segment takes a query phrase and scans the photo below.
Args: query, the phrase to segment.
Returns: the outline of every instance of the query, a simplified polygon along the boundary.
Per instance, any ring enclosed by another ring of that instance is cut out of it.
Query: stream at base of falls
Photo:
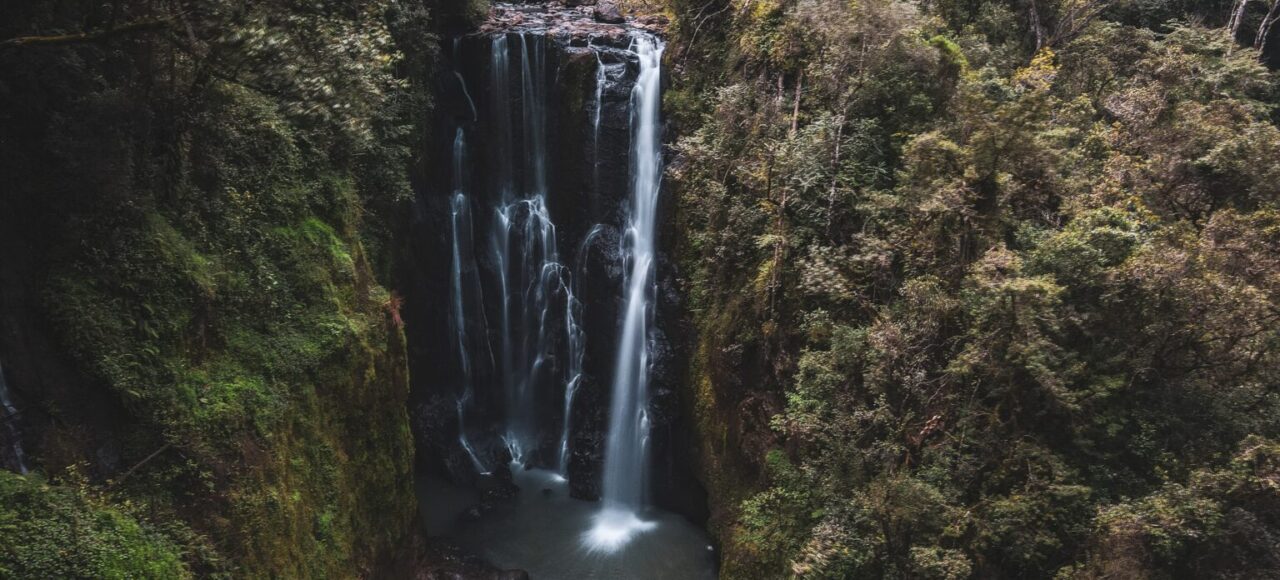
[[[475,490],[460,488],[436,477],[420,477],[417,484],[420,507],[429,536],[444,536],[498,568],[526,570],[532,580],[698,580],[715,578],[716,556],[704,531],[680,515],[651,508],[640,514],[608,514],[600,503],[569,498],[566,481],[553,471],[537,469],[514,471],[514,480],[520,491],[514,498],[495,503],[484,514],[475,509],[480,497]],[[600,529],[600,519],[612,519],[621,524]],[[611,550],[610,540],[626,540]],[[610,538],[609,530],[619,535]]]

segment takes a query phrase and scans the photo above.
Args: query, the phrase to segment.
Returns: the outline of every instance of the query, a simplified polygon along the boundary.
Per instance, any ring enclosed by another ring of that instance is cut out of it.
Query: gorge
[[[0,578],[385,578],[390,580],[653,579],[1280,579],[1280,0],[1149,0],[32,0],[8,4],[0,21]]]

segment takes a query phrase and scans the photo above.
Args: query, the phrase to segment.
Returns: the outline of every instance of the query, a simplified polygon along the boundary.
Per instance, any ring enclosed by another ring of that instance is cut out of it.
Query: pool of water
[[[692,580],[715,579],[715,556],[705,532],[678,514],[652,509],[638,513],[603,508],[600,503],[569,498],[567,482],[553,471],[516,469],[514,479],[520,491],[516,498],[501,502],[478,517],[465,515],[480,500],[474,491],[459,489],[437,478],[419,477],[418,493],[429,536],[445,536],[499,568],[527,570],[532,580],[616,579],[621,580]]]

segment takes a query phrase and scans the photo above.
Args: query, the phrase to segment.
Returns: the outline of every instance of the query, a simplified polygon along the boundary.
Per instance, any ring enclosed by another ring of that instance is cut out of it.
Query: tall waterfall
[[[472,267],[467,270],[473,275],[464,280],[463,267],[474,263],[472,226],[464,179],[465,155],[465,132],[458,127],[453,146],[453,163],[454,185],[450,208],[452,262],[450,292],[450,314],[449,319],[454,335],[454,340],[462,383],[456,404],[458,427],[458,441],[468,455],[478,473],[489,473],[471,445],[466,429],[466,412],[473,398],[474,382],[471,354],[471,343],[467,329],[468,321],[478,315],[483,322],[483,312],[481,307],[466,308],[467,297],[479,303],[480,286]]]
[[[511,371],[514,365],[513,330],[508,272],[510,261],[510,236],[511,222],[507,207],[514,197],[514,178],[512,170],[512,119],[508,108],[509,102],[508,47],[507,38],[504,34],[493,38],[491,45],[490,89],[492,93],[493,154],[497,161],[494,168],[499,206],[495,212],[491,243],[499,287],[501,348],[501,375],[508,424],[512,422],[513,409],[519,404],[515,375]],[[521,456],[518,440],[509,427],[503,436],[513,458]]]
[[[595,54],[595,84],[586,121],[590,157],[577,166],[550,152],[551,142],[564,142],[564,118],[549,126],[558,89],[550,80],[564,71],[560,52],[548,53],[548,36],[537,32],[505,32],[488,38],[488,67],[485,89],[472,94],[462,72],[456,72],[460,98],[454,147],[454,190],[450,200],[452,236],[450,318],[463,385],[457,400],[458,440],[476,470],[484,473],[493,463],[491,447],[475,450],[466,430],[467,417],[483,417],[488,424],[476,426],[500,437],[514,463],[522,467],[551,466],[567,477],[572,454],[574,402],[586,377],[589,351],[583,318],[588,311],[581,294],[586,273],[584,263],[594,240],[617,236],[622,301],[613,369],[593,371],[589,376],[613,375],[605,424],[601,494],[605,507],[635,515],[645,508],[650,421],[648,416],[655,278],[655,221],[662,168],[659,128],[663,42],[645,32],[633,31],[629,46],[604,46],[612,63]],[[604,220],[571,241],[572,268],[561,261],[557,227],[551,211],[552,186],[566,188],[565,174],[580,166],[588,192],[555,191],[557,205],[601,195],[602,162],[621,170],[623,159],[601,159],[603,138],[623,128],[606,120],[605,94],[611,81],[624,82],[638,70],[626,109],[630,126],[630,154],[625,168],[630,177],[630,199],[608,214],[590,215],[568,205],[555,206],[568,217],[589,215]],[[469,412],[473,401],[494,402],[500,413]],[[479,129],[477,155],[467,150],[468,131]],[[474,179],[484,197],[473,195],[464,175],[479,170]],[[482,319],[487,311],[494,322],[493,334]],[[490,302],[485,303],[481,286],[489,290]],[[472,221],[472,210],[487,218]]]
[[[651,37],[640,36],[635,39],[635,49],[640,59],[640,74],[632,93],[633,169],[632,203],[622,251],[626,261],[624,285],[625,306],[612,391],[609,428],[606,443],[603,494],[605,502],[636,509],[643,505],[646,462],[645,454],[649,433],[647,416],[650,340],[653,312],[652,307],[656,286],[654,277],[656,213],[661,173],[661,155],[658,131],[660,96],[660,67],[663,45]]]
[[[630,16],[621,23],[598,22],[588,10],[556,3],[497,3],[480,29],[460,35],[442,64],[451,67],[438,79],[431,140],[443,152],[453,140],[453,192],[446,155],[428,159],[414,248],[426,258],[414,288],[422,291],[412,327],[422,354],[415,369],[414,416],[423,434],[427,483],[441,487],[421,490],[433,526],[496,566],[526,569],[533,578],[714,578],[715,554],[695,525],[668,508],[696,515],[701,507],[682,457],[656,458],[683,442],[683,415],[658,395],[667,343],[657,324],[667,296],[659,293],[658,212],[662,172],[661,118],[663,45],[657,20]],[[469,488],[465,494],[449,492],[454,485]]]
[[[508,40],[505,34],[494,39],[491,46],[491,80],[494,120],[496,172],[499,201],[491,240],[501,296],[502,370],[506,404],[504,439],[514,463],[526,464],[539,442],[538,392],[547,378],[556,293],[568,291],[557,248],[556,229],[547,206],[546,81],[545,38],[520,33],[520,135],[522,148],[515,147],[510,107]],[[515,167],[521,168],[519,188],[515,183]],[[512,157],[518,149],[524,157],[520,164]]]
[[[621,547],[636,533],[651,529],[652,523],[641,520],[636,513],[644,507],[648,467],[647,453],[650,428],[648,387],[654,300],[656,292],[655,266],[656,254],[656,215],[662,168],[659,130],[661,89],[661,61],[664,45],[652,36],[639,35],[633,39],[633,49],[639,57],[640,72],[631,96],[632,152],[632,202],[622,249],[625,261],[624,295],[625,303],[617,356],[604,458],[603,491],[604,509],[598,517],[595,526],[584,538],[589,549],[608,552]]]

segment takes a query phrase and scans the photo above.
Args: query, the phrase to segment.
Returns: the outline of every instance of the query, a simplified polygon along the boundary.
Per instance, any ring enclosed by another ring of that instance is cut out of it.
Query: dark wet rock
[[[512,475],[508,467],[504,465],[499,468],[494,469],[492,473],[479,479],[476,487],[480,493],[483,501],[488,502],[502,501],[514,498],[520,491],[514,482]]]
[[[606,23],[617,24],[625,22],[625,17],[615,2],[608,0],[601,0],[596,5],[593,11],[593,18],[597,21]]]
[[[596,407],[594,407],[589,427],[582,430],[574,440],[573,453],[568,467],[569,495],[573,498],[592,501],[598,500],[601,496],[603,453],[605,434],[605,412]]]
[[[648,15],[637,18],[637,22],[646,26],[657,26],[664,27],[668,26],[670,22],[669,18],[663,15]]]
[[[481,505],[476,505],[468,508],[461,513],[459,517],[462,521],[472,522],[480,520],[485,510],[482,509]]]
[[[414,532],[403,541],[389,560],[379,564],[371,577],[393,580],[528,580],[528,573],[523,570],[503,570],[492,566],[479,557],[441,539],[425,537],[421,532]],[[415,525],[415,529],[422,529]]]
[[[482,519],[487,515],[492,513],[498,508],[495,504],[489,501],[482,501],[466,508],[458,514],[458,520],[465,522],[474,522]]]
[[[629,23],[614,2],[602,0],[598,5],[593,1],[570,5],[555,4],[531,6],[527,5],[495,4],[486,20],[478,29],[479,35],[490,36],[499,33],[529,33],[551,37],[568,46],[607,46],[624,49],[629,45],[631,30],[642,30],[660,35],[666,27],[666,18],[661,16],[645,16]]]
[[[443,476],[452,483],[467,487],[476,487],[486,484],[481,480],[505,477],[506,485],[513,486],[507,464],[511,461],[509,453],[497,433],[479,432],[471,433],[471,442],[478,458],[484,466],[497,466],[490,469],[491,473],[488,477],[478,473],[474,460],[458,443],[458,419],[455,395],[451,393],[421,393],[413,405],[410,417],[418,449],[423,450],[430,470]]]

